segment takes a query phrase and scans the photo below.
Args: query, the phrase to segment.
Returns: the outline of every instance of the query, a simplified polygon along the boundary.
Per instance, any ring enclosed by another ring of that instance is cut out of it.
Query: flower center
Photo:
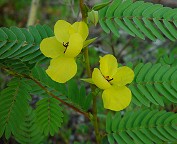
[[[109,82],[113,80],[113,78],[111,78],[108,76],[104,76],[107,81]]]
[[[66,52],[68,45],[69,47],[69,42],[64,43],[63,41],[63,45],[65,48],[64,53]]]

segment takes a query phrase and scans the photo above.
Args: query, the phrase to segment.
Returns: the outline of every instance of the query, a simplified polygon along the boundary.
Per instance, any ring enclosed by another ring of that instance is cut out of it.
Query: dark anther
[[[65,54],[67,47],[69,46],[69,42],[65,43],[63,41],[63,45],[66,49],[64,51]]]
[[[66,49],[69,45],[69,42],[65,43],[63,41],[63,45]]]
[[[108,81],[109,82],[113,80],[113,78],[106,81]]]
[[[104,76],[107,81],[109,82],[113,80],[113,78],[109,79],[111,78],[108,76]]]

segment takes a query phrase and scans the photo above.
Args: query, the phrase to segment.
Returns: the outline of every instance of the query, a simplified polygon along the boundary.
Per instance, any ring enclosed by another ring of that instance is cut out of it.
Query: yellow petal
[[[74,59],[75,58],[69,58],[62,56],[64,57],[58,57],[51,60],[50,65],[46,71],[46,72],[51,78],[53,80],[60,83],[64,83],[72,78],[76,74],[77,70],[77,65]]]
[[[103,100],[104,108],[109,109],[115,111],[119,111],[124,109],[130,104],[131,100],[131,92],[126,86],[118,87],[114,87],[112,86],[108,89],[104,90],[102,96]]]
[[[58,41],[57,40],[55,37],[51,37],[43,39],[41,43],[40,44],[40,49],[43,54],[47,57],[55,58],[63,54],[65,48],[64,48],[62,44]]]
[[[89,32],[87,24],[85,22],[81,21],[82,22],[76,22],[71,26],[74,28],[75,32],[80,34],[82,37],[84,41],[85,41],[87,37]]]
[[[126,66],[122,66],[124,67],[121,67],[117,69],[117,73],[113,76],[113,80],[109,83],[119,86],[123,86],[127,84],[132,82],[134,78],[134,74],[133,70]]]
[[[118,65],[117,60],[113,55],[109,54],[106,55],[100,58],[100,69],[101,73],[105,76],[109,76],[111,79],[113,76],[117,71],[117,69]]]
[[[83,40],[81,36],[77,33],[73,34],[70,36],[70,37],[68,46],[65,53],[65,56],[70,57],[75,57],[80,53],[83,46]]]
[[[71,26],[71,24],[63,20],[58,20],[55,25],[54,28],[54,33],[58,41],[63,44],[63,42],[66,43],[69,41],[70,33],[69,35],[69,30]]]
[[[106,89],[110,87],[111,86],[109,82],[105,79],[98,68],[94,68],[94,70],[92,74],[92,79],[95,85],[101,89]]]

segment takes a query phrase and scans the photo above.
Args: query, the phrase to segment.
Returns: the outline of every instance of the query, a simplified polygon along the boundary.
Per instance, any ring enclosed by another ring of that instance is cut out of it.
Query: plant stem
[[[93,101],[92,110],[93,118],[90,120],[93,122],[95,134],[97,143],[99,144],[101,143],[101,139],[100,136],[98,123],[97,110],[97,95],[95,93],[95,88],[91,83],[90,85],[92,92]],[[86,47],[85,46],[84,51],[85,64],[88,77],[92,78],[91,77],[91,71],[89,59],[88,47]],[[82,15],[82,20],[86,22],[87,14],[86,9],[85,11],[84,1],[82,0],[80,0],[80,8]]]
[[[90,118],[89,114],[83,111],[81,111],[81,110],[66,102],[55,95],[46,89],[40,82],[33,78],[29,77],[26,77],[32,80],[45,91],[46,91],[46,93],[53,97],[55,99],[56,99],[65,105],[66,105],[72,109],[78,112],[79,113],[83,114],[83,115],[89,119],[90,119]]]
[[[31,5],[29,16],[27,24],[27,26],[34,25],[35,23],[37,11],[39,5],[39,1],[41,0],[32,0]]]
[[[111,46],[112,52],[115,57],[116,57],[115,49],[114,48],[114,44],[112,42]],[[113,36],[111,34],[111,41],[113,41]]]
[[[90,119],[90,115],[88,113],[81,110],[76,107],[75,108],[72,104],[68,103],[61,99],[57,96],[52,93],[45,88],[47,87],[45,87],[37,80],[32,77],[29,76],[24,74],[19,74],[8,69],[4,67],[2,69],[8,72],[12,75],[17,77],[29,79],[33,81],[40,87],[49,95],[53,97],[55,99],[59,101],[63,104],[69,107],[75,111],[81,114],[82,114],[89,119]]]
[[[96,137],[97,143],[99,144],[101,140],[100,137],[98,122],[97,113],[97,95],[95,93],[95,88],[91,83],[90,85],[92,92],[93,101],[92,110],[93,118],[91,119],[93,123],[94,127],[94,129]],[[90,63],[89,60],[88,47],[85,47],[84,52],[84,54],[86,69],[88,77],[91,77]]]
[[[114,47],[115,46],[111,45],[112,52],[114,56],[116,56]]]
[[[119,53],[116,57],[119,59],[120,58],[122,53],[131,43],[131,39],[128,40],[128,41],[124,46],[119,52]]]
[[[85,47],[84,50],[84,56],[85,62],[86,70],[88,77],[90,77],[91,79],[92,74],[91,76],[91,71],[89,59],[88,47]]]
[[[97,143],[100,144],[101,143],[101,139],[99,131],[98,121],[97,112],[97,95],[94,95],[93,93],[93,104],[92,108],[93,114],[93,121],[94,127],[96,138]]]
[[[82,16],[82,20],[86,22],[87,16],[87,14],[84,3],[84,0],[80,0],[80,9]]]

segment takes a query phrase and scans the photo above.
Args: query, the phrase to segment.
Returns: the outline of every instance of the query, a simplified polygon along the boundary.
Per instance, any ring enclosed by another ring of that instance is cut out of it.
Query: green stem
[[[84,4],[84,0],[80,0],[80,9],[82,16],[82,20],[86,22],[87,16],[87,12]]]
[[[114,44],[111,44],[111,47],[113,55],[116,57],[115,49],[114,48]],[[111,41],[113,41],[113,36],[111,34]]]
[[[116,56],[119,60],[120,58],[122,53],[131,43],[131,39],[129,39],[127,43],[125,45],[119,52],[120,53]]]
[[[94,127],[96,138],[97,143],[100,144],[101,143],[101,139],[99,131],[98,121],[97,112],[97,96],[93,94],[93,104],[92,109],[93,113],[93,117],[92,122],[93,120]]]
[[[56,99],[65,105],[69,107],[79,113],[82,114],[89,119],[90,119],[90,118],[89,114],[73,106],[72,104],[68,103],[61,99],[60,98],[49,91],[38,81],[35,79],[31,77],[29,77],[27,76],[26,78],[33,80],[36,84],[42,88],[46,93],[55,99]]]
[[[96,139],[98,144],[101,143],[101,139],[100,136],[98,123],[97,110],[97,95],[95,93],[95,88],[91,83],[90,85],[92,92],[93,101],[92,110],[93,118],[91,119],[93,123],[94,127],[95,135],[96,135]],[[86,69],[88,77],[91,77],[90,63],[89,60],[88,48],[87,46],[84,50],[84,54]]]
[[[90,85],[92,91],[93,101],[92,110],[93,118],[91,120],[94,126],[94,129],[97,143],[99,144],[101,143],[101,139],[99,131],[98,121],[97,112],[97,95],[95,93],[95,87],[92,85]],[[88,47],[86,47],[85,46],[84,51],[85,64],[88,77],[92,78],[91,77],[91,71],[89,59]],[[80,7],[82,15],[82,20],[86,22],[87,14],[84,4],[84,1],[82,0],[80,0]]]
[[[84,56],[86,69],[88,77],[91,78],[91,71],[89,59],[88,47],[85,47],[84,50]]]

